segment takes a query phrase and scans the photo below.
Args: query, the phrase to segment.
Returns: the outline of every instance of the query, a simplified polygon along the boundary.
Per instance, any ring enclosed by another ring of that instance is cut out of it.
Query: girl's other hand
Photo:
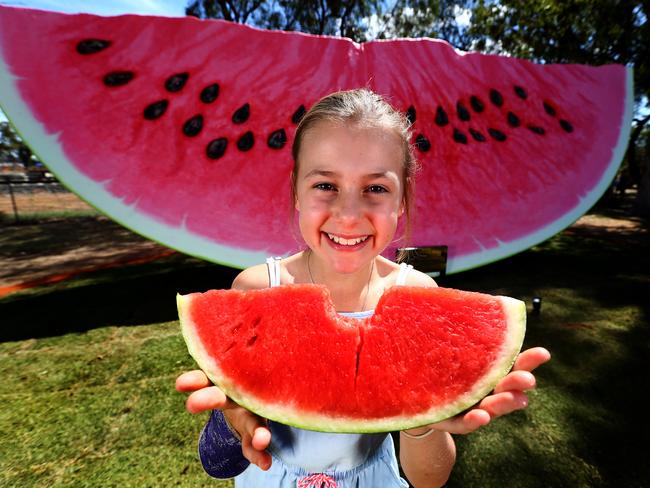
[[[222,410],[228,422],[241,438],[243,455],[252,463],[264,470],[270,469],[271,463],[271,456],[265,450],[270,443],[271,433],[264,419],[238,405],[230,399],[217,387],[212,384],[203,371],[196,370],[180,374],[176,381],[176,391],[190,393],[186,403],[187,410],[193,414],[216,409]]]
[[[493,392],[474,407],[466,412],[430,426],[433,428],[455,434],[465,434],[470,433],[487,424],[493,419],[524,408],[528,405],[528,399],[525,391],[534,389],[537,381],[531,371],[550,360],[550,352],[543,347],[536,347],[524,351],[519,354],[510,373],[503,378],[496,386]]]

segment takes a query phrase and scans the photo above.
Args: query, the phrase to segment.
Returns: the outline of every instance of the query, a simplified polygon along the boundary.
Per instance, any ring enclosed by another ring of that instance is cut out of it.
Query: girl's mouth
[[[329,233],[323,232],[327,238],[329,243],[334,247],[338,249],[353,250],[357,249],[363,246],[370,236],[370,235],[361,236],[352,238],[345,238]]]

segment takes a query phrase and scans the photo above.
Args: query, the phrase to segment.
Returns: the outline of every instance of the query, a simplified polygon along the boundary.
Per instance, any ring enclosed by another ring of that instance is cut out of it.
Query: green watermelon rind
[[[287,399],[282,399],[283,403],[275,405],[258,400],[254,393],[247,392],[240,388],[222,372],[216,360],[212,359],[195,332],[196,327],[190,315],[192,295],[183,295],[177,294],[177,304],[182,333],[190,354],[212,382],[220,388],[225,394],[239,405],[264,418],[308,430],[326,432],[355,433],[389,432],[419,427],[435,423],[450,418],[475,405],[492,391],[498,382],[510,371],[523,344],[526,320],[526,307],[524,302],[510,297],[501,296],[493,297],[501,301],[507,324],[507,338],[490,370],[478,381],[470,391],[443,407],[434,407],[417,415],[397,416],[375,419],[368,419],[336,417],[310,412],[301,411],[287,403]]]
[[[184,224],[171,226],[139,212],[137,208],[137,201],[132,204],[126,204],[110,193],[101,182],[95,181],[80,172],[66,156],[56,134],[48,133],[43,124],[31,116],[32,110],[23,101],[20,91],[16,89],[19,78],[12,75],[2,56],[0,56],[0,90],[2,102],[0,106],[15,129],[24,141],[39,140],[39,148],[31,148],[39,159],[46,162],[49,169],[63,185],[101,213],[106,215],[128,229],[162,245],[208,261],[229,266],[245,268],[263,261],[271,254],[264,249],[253,251],[220,244],[187,230]]]

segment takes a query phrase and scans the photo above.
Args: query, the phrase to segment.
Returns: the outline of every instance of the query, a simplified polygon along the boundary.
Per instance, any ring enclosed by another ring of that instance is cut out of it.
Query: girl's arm
[[[433,431],[427,435],[428,428],[410,430],[411,435],[426,435],[426,437],[416,438],[408,437],[403,431],[400,436],[400,462],[403,470],[410,483],[416,488],[431,487],[441,487],[446,483],[450,475],[456,459],[456,450],[454,440],[448,432],[440,431]]]

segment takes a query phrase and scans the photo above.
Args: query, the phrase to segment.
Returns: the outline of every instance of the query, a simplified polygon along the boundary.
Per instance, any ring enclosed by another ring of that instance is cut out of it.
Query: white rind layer
[[[226,395],[238,404],[261,416],[284,424],[315,431],[330,432],[363,433],[397,431],[431,424],[451,417],[474,405],[491,392],[499,381],[509,372],[522,346],[525,333],[526,315],[525,302],[509,297],[495,297],[501,301],[506,317],[508,332],[508,341],[504,342],[497,361],[493,365],[488,374],[475,384],[473,389],[447,405],[434,407],[417,415],[395,416],[378,419],[365,419],[329,416],[313,412],[305,412],[291,406],[288,399],[283,399],[283,403],[275,405],[258,400],[254,394],[241,390],[226,376],[204,348],[195,332],[195,325],[190,316],[192,295],[177,295],[177,303],[182,332],[190,354],[212,382],[221,388]]]

